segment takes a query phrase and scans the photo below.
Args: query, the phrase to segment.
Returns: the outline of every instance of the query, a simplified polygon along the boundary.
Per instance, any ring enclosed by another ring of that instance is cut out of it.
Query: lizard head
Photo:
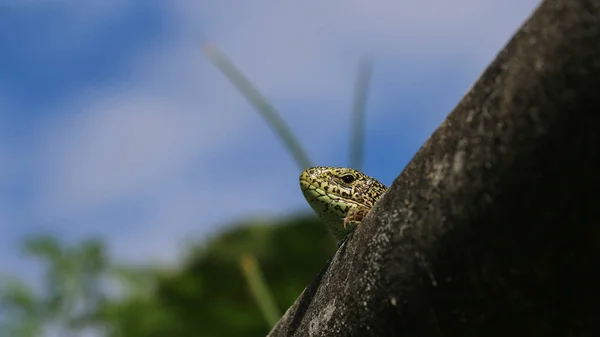
[[[309,204],[321,218],[327,222],[342,222],[351,208],[358,206],[370,209],[386,190],[385,186],[377,180],[351,168],[321,167],[313,167],[307,169],[302,172],[299,179],[301,188],[304,196]]]

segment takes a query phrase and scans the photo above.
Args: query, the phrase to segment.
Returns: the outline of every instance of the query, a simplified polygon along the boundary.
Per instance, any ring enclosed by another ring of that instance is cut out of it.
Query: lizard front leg
[[[344,219],[343,226],[344,229],[347,233],[345,237],[337,242],[338,248],[347,241],[350,235],[361,222],[366,215],[370,211],[367,207],[355,206],[350,209]]]
[[[362,206],[355,206],[348,211],[347,215],[344,219],[343,225],[345,230],[353,230],[361,223],[364,218],[368,213],[370,209]]]

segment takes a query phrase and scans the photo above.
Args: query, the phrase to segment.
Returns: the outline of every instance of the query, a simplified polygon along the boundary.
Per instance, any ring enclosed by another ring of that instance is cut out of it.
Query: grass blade
[[[253,254],[243,254],[240,259],[240,266],[248,284],[251,292],[257,304],[270,327],[272,327],[276,324],[280,317],[279,311],[275,303],[261,272],[256,259]]]
[[[365,123],[365,112],[369,86],[372,73],[372,64],[371,60],[367,58],[363,58],[360,62],[358,72],[357,80],[355,86],[353,109],[351,117],[351,130],[349,151],[350,163],[350,167],[354,168],[361,171],[364,160],[364,145]]]
[[[256,107],[259,112],[266,120],[269,126],[275,131],[294,158],[301,170],[313,166],[306,153],[279,113],[258,91],[252,84],[230,61],[226,56],[215,47],[209,45],[204,48],[205,52],[212,63],[220,69],[246,98]]]

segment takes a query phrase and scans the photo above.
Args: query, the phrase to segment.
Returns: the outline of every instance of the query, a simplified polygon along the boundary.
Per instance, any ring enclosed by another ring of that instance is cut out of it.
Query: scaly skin
[[[346,238],[360,223],[373,206],[381,198],[387,187],[375,179],[353,169],[347,168],[325,167],[312,167],[303,171],[299,178],[302,191],[309,204],[324,222],[338,240],[339,246]]]

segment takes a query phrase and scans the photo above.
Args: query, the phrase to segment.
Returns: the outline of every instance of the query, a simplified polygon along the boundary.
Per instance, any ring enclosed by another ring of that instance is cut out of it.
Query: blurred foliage
[[[41,292],[37,292],[30,286],[14,278],[2,277],[0,285],[0,308],[4,318],[0,320],[0,328],[3,336],[39,336],[44,329],[51,327],[59,336],[77,336],[88,327],[86,317],[98,307],[103,300],[103,294],[99,291],[102,278],[107,266],[103,246],[99,240],[87,240],[69,247],[60,243],[56,238],[45,235],[26,240],[24,247],[24,253],[41,261],[45,268]]]
[[[256,258],[272,293],[276,306],[287,309],[317,274],[336,249],[325,229],[316,218],[301,216],[267,224],[263,222],[240,223],[203,245],[193,247],[186,261],[175,271],[148,268],[115,266],[107,261],[100,242],[90,241],[68,247],[49,237],[38,238],[28,242],[28,249],[39,256],[48,270],[43,279],[43,295],[38,294],[22,283],[13,281],[5,283],[0,298],[2,309],[10,318],[9,323],[2,326],[0,336],[39,336],[42,328],[50,326],[61,330],[60,336],[79,336],[84,329],[94,329],[107,336],[135,337],[142,336],[265,336],[271,328],[258,309],[239,266],[241,255],[250,254]],[[114,296],[114,289],[119,289],[119,296]],[[101,279],[109,281],[102,285]]]

